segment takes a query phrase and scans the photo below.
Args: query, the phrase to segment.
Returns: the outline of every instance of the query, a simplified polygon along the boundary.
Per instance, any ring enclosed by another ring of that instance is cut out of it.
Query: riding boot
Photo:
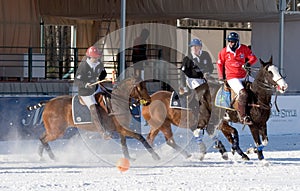
[[[239,94],[238,105],[238,110],[240,121],[242,124],[247,125],[252,125],[253,123],[250,117],[251,116],[246,115],[246,108],[248,95],[246,90],[245,89],[241,89],[243,90],[240,90]]]
[[[90,106],[90,111],[92,119],[93,122],[96,127],[99,131],[100,135],[105,139],[110,139],[111,137],[110,133],[106,131],[105,127],[101,124],[100,120],[102,119],[101,115],[101,111],[99,110],[101,110],[100,106],[99,106],[95,104]]]

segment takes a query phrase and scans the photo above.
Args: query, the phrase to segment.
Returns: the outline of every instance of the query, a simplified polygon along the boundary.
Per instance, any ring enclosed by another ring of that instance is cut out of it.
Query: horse
[[[104,127],[111,132],[115,131],[115,132],[119,133],[124,157],[133,160],[129,154],[126,142],[126,137],[131,137],[136,139],[141,142],[150,153],[155,160],[161,159],[158,155],[142,135],[132,131],[129,127],[131,116],[128,110],[129,102],[129,98],[133,98],[136,100],[141,102],[146,105],[151,103],[151,99],[148,93],[145,82],[141,81],[136,78],[127,78],[117,85],[110,94],[111,98],[104,98],[104,96],[98,93],[94,96],[101,107],[101,122]],[[40,137],[41,144],[38,153],[42,160],[43,157],[43,150],[45,149],[52,160],[56,159],[48,143],[55,140],[64,135],[65,132],[68,127],[73,127],[95,132],[102,132],[93,123],[85,124],[75,124],[72,115],[72,95],[62,95],[46,101],[42,101],[34,106],[28,106],[27,109],[31,110],[44,107],[42,118],[45,129],[44,133]],[[108,105],[108,107],[104,105],[105,100]]]
[[[270,116],[271,110],[271,98],[275,88],[278,93],[283,93],[288,89],[288,85],[281,74],[279,73],[278,69],[272,62],[272,56],[268,62],[264,62],[264,61],[260,59],[261,66],[258,70],[255,78],[253,82],[251,83],[248,82],[245,86],[248,93],[247,110],[253,122],[253,125],[248,125],[250,129],[256,147],[248,150],[247,155],[251,149],[256,152],[259,160],[264,159],[263,148],[268,144],[267,127],[267,122]],[[240,123],[239,118],[237,111],[238,104],[237,101],[236,96],[229,86],[229,90],[231,91],[231,99],[232,109],[218,108],[225,111],[224,118],[220,120],[219,124],[217,125],[217,129],[221,130],[224,135],[231,144],[232,146],[232,151],[233,155],[236,151],[245,160],[250,160],[248,156],[242,151],[239,145],[239,141],[238,132],[235,128],[230,125],[229,126],[229,122]],[[252,70],[254,71],[257,68],[248,68],[247,70],[250,75]]]
[[[181,128],[187,128],[193,132],[197,129],[206,130],[211,137],[213,136],[215,127],[211,128],[213,126],[208,126],[211,114],[212,105],[211,94],[208,84],[205,83],[195,89],[194,93],[197,101],[192,104],[196,107],[191,110],[182,109],[176,108],[171,108],[170,103],[172,92],[162,90],[158,91],[151,95],[151,102],[149,105],[142,107],[142,115],[149,125],[150,126],[150,130],[147,136],[147,139],[150,144],[153,144],[155,138],[160,131],[163,133],[167,144],[184,156],[186,158],[191,157],[191,154],[177,144],[174,139],[171,127],[171,124]],[[222,142],[216,139],[216,144],[222,156],[226,160],[228,157],[225,148],[222,143]],[[199,145],[200,149],[200,160],[203,160],[204,156],[206,152],[206,145],[201,141]]]

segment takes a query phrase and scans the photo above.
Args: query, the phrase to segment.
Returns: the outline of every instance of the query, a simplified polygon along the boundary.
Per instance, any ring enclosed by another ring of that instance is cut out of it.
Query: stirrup
[[[242,124],[247,125],[253,125],[253,123],[250,117],[249,116],[245,116],[241,121]]]

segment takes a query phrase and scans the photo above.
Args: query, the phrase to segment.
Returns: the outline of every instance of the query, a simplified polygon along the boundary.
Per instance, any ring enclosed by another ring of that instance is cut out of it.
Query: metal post
[[[280,27],[279,40],[279,66],[281,73],[283,70],[283,66],[284,68],[283,61],[283,52],[284,46],[283,48],[284,44],[284,17],[286,6],[286,0],[280,0],[280,25],[279,23]]]
[[[44,53],[43,46],[44,48],[44,22],[42,18],[41,17],[40,24],[40,44],[41,50],[40,48],[41,53]]]
[[[28,49],[28,80],[29,82],[32,81],[32,49],[30,46]]]
[[[125,70],[125,43],[126,43],[125,39],[126,33],[125,29],[126,25],[126,0],[121,0],[121,22],[120,39],[120,69],[119,74],[122,74]],[[122,78],[125,78],[125,74],[124,75],[123,73]]]
[[[78,48],[74,48],[74,67],[73,65],[74,69],[74,73],[75,75],[77,71],[78,61]]]

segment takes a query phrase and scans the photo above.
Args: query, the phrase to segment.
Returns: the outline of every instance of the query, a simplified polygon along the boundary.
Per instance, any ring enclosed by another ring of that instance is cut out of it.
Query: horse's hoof
[[[56,157],[52,154],[49,154],[49,158],[54,161],[56,161]]]
[[[160,160],[160,158],[158,154],[154,153],[153,152],[152,157],[154,160]]]
[[[257,155],[258,153],[258,158],[259,160],[263,160],[264,158],[264,154],[263,156],[262,152],[258,152]]]
[[[131,162],[133,162],[137,159],[130,157],[128,158],[127,159]]]
[[[242,155],[242,159],[246,161],[249,161],[250,159],[247,155],[243,154],[245,155]]]
[[[185,158],[186,159],[190,158],[190,157],[193,155],[188,152],[184,150],[182,151],[181,152],[181,156],[182,154]]]
[[[231,149],[232,156],[233,155],[234,155],[236,151],[237,150]]]
[[[184,157],[187,159],[191,157],[193,155],[189,153],[190,154],[188,154]]]
[[[41,162],[45,162],[46,161],[45,158],[41,157],[39,161]]]
[[[229,158],[227,152],[226,152],[222,154],[222,158],[225,160],[229,160],[227,159]]]
[[[204,158],[206,153],[200,153],[199,160],[202,161],[203,161]]]

